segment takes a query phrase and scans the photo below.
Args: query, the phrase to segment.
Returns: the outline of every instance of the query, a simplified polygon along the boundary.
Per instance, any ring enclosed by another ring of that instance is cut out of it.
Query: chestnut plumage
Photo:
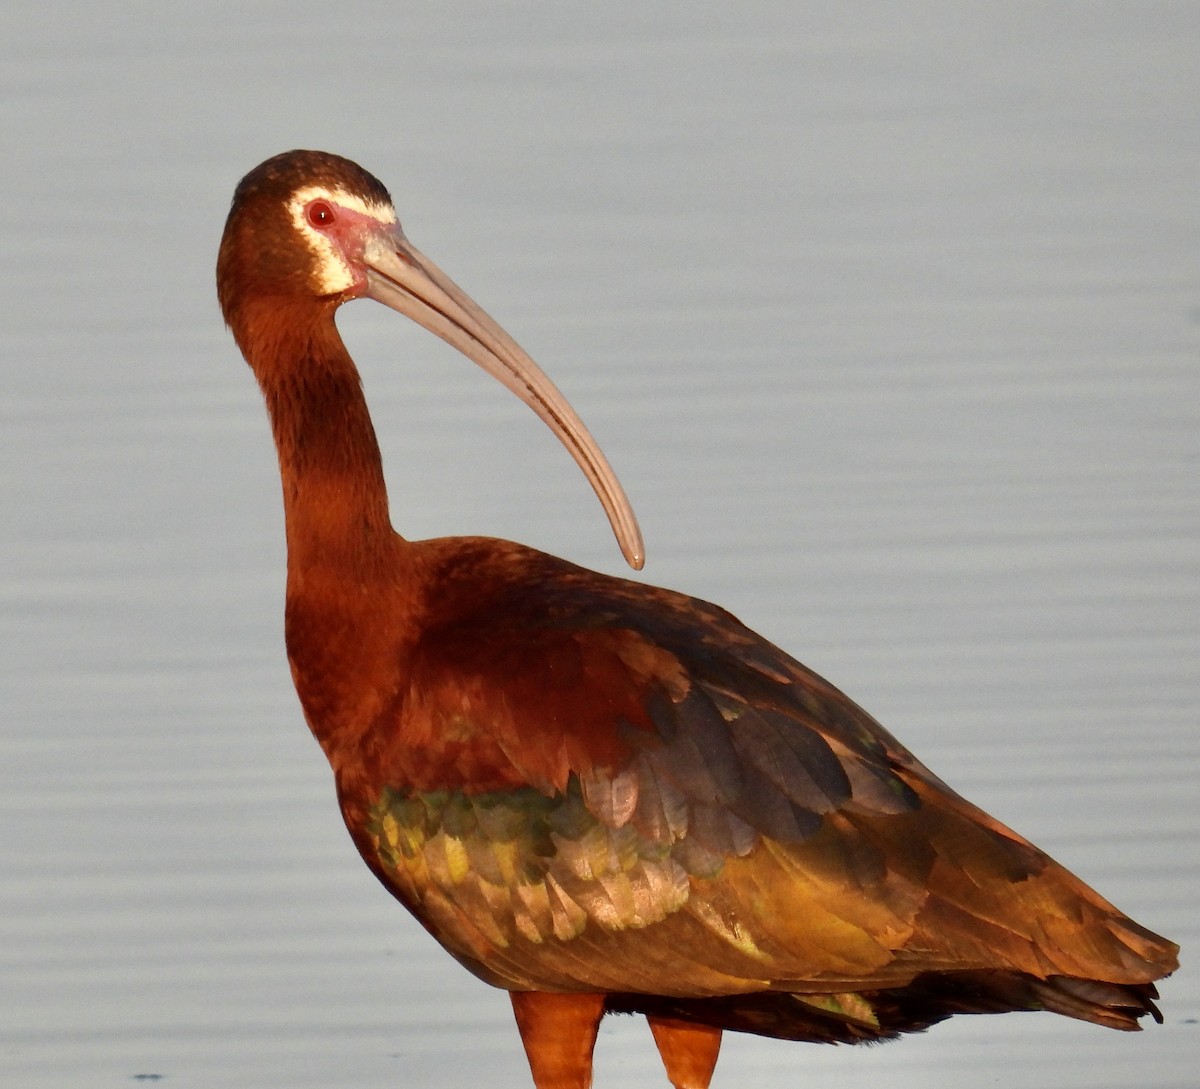
[[[354,297],[372,297],[419,321],[511,388],[558,434],[596,488],[628,561],[642,564],[638,525],[615,475],[572,409],[524,351],[403,236],[385,187],[355,164],[325,152],[293,151],[266,161],[239,184],[221,243],[217,283],[223,314],[264,392],[280,459],[288,550],[286,645],[308,725],[328,755],[346,825],[368,867],[454,957],[483,980],[508,990],[538,1089],[584,1089],[598,1024],[605,1012],[645,1013],[674,1086],[707,1087],[725,1028],[805,1041],[861,1042],[922,1029],[953,1014],[1044,1009],[1123,1030],[1157,1013],[1155,982],[1175,969],[1177,946],[1133,922],[1033,845],[960,797],[841,692],[713,604],[594,572],[515,543],[477,537],[408,542],[391,528],[380,455],[356,369],[334,327],[335,308]]]

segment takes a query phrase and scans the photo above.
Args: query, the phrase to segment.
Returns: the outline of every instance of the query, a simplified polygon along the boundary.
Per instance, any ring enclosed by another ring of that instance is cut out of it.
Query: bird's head
[[[366,296],[401,312],[459,350],[527,403],[561,440],[586,474],[605,508],[626,560],[635,568],[643,566],[644,550],[636,520],[624,491],[600,449],[562,394],[517,343],[440,269],[411,245],[401,229],[390,196],[383,184],[352,161],[325,152],[291,151],[271,158],[252,170],[237,187],[220,247],[217,275],[218,295],[224,315],[253,368],[299,365],[293,358],[258,359],[246,330],[257,320],[278,325],[297,318],[330,323],[337,305]]]

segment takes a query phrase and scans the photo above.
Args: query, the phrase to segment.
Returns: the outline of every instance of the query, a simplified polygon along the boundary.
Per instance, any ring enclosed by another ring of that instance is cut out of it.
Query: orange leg
[[[677,1020],[648,1016],[650,1026],[670,1080],[675,1089],[708,1089],[718,1056],[722,1035],[721,1029]]]
[[[589,1089],[592,1082],[592,1057],[598,1029],[604,1010],[604,994],[560,994],[516,991],[510,993],[516,1019],[537,1089]]]

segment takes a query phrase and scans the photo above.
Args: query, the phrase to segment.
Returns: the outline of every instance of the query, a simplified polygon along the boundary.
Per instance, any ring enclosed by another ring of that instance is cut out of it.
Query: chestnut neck
[[[248,305],[233,324],[235,335],[262,388],[273,430],[281,471],[288,553],[289,582],[320,571],[336,572],[361,582],[381,573],[392,557],[398,539],[391,525],[381,455],[356,368],[336,329],[333,303],[281,306],[278,299],[260,310]]]

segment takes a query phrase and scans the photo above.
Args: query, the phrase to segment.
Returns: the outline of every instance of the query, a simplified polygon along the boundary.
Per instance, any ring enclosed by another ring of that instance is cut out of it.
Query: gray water
[[[850,692],[963,792],[1049,850],[1136,918],[1183,943],[1185,968],[1162,988],[1166,1024],[1132,1037],[1048,1016],[961,1019],[886,1048],[826,1049],[730,1036],[715,1086],[1193,1087],[1200,1061],[1197,898],[1200,893],[1200,577],[1200,8],[1195,4],[520,4],[460,4],[14,4],[1,40],[3,182],[0,596],[0,1084],[25,1089],[120,1086],[155,1075],[167,1087],[524,1086],[528,1078],[506,999],[463,973],[375,884],[344,836],[325,764],[296,709],[281,645],[282,535],[276,466],[260,398],[216,312],[211,269],[232,186],[251,165],[289,146],[323,147],[355,158],[390,184],[410,236],[513,332],[568,393],[620,471],[647,533],[647,579],[719,601]],[[409,536],[495,533],[615,572],[622,563],[586,482],[526,409],[439,343],[381,308],[355,304],[341,316],[385,446],[396,525]],[[643,1023],[606,1023],[597,1052],[597,1087],[666,1085]]]

